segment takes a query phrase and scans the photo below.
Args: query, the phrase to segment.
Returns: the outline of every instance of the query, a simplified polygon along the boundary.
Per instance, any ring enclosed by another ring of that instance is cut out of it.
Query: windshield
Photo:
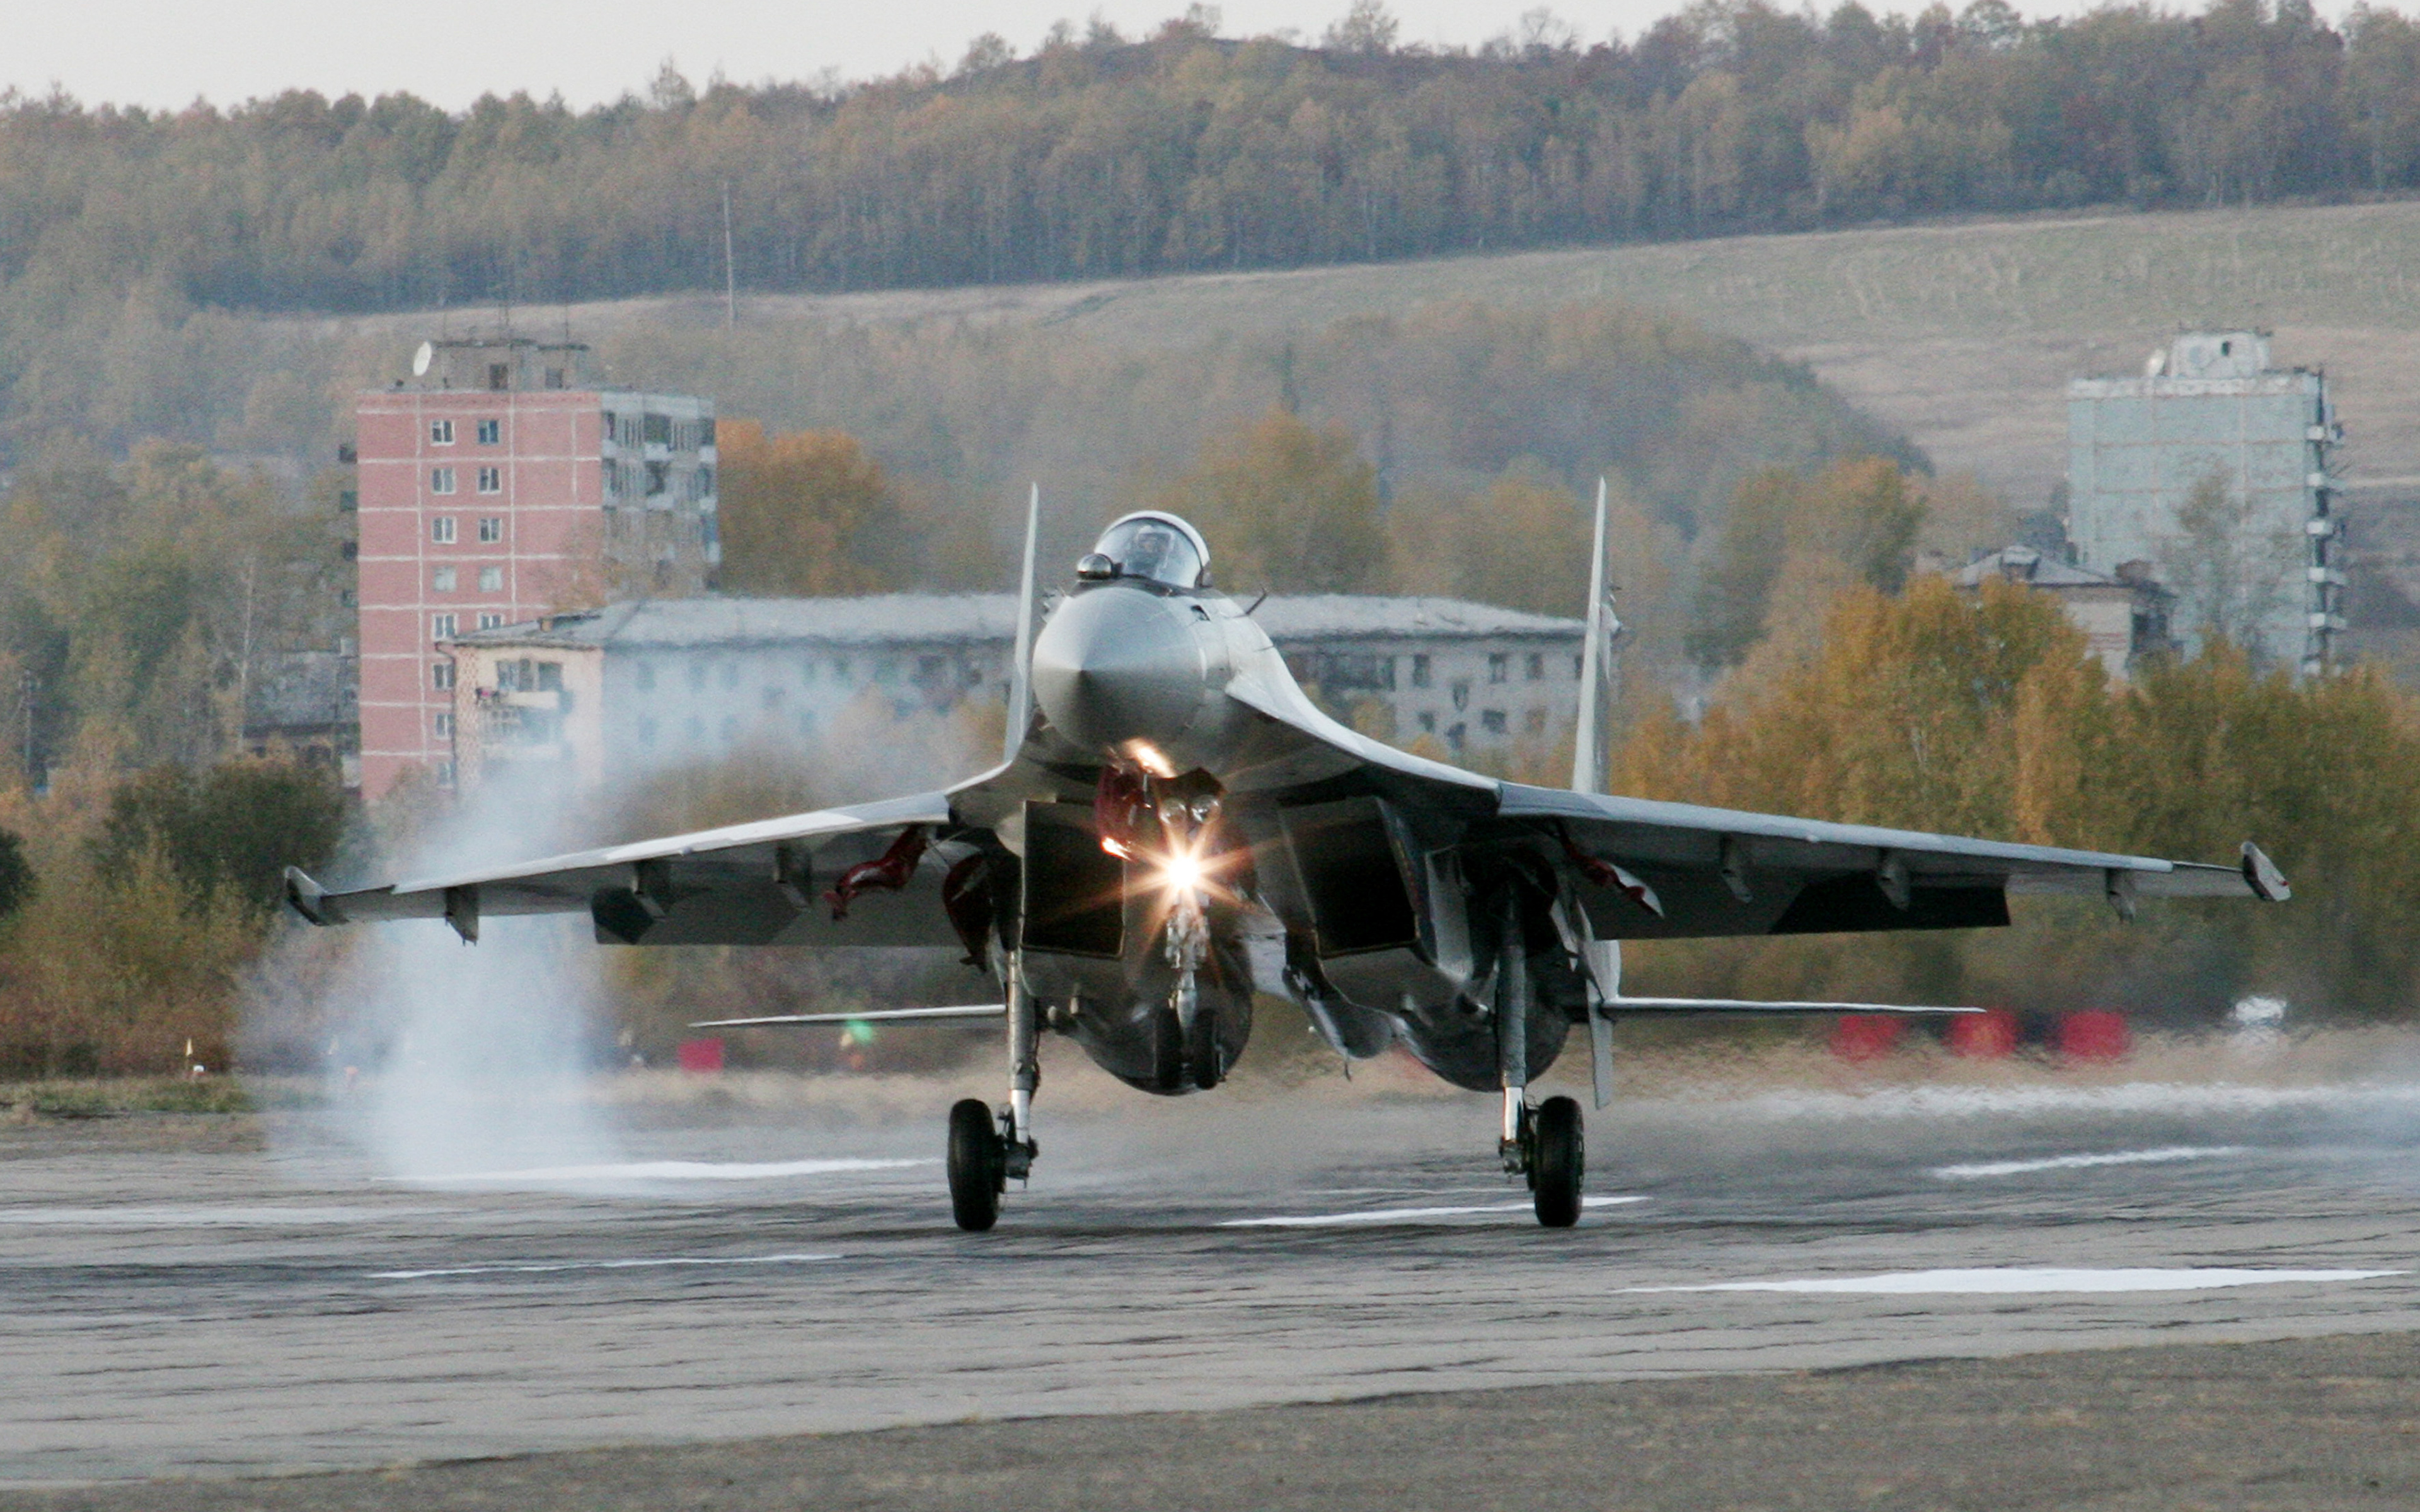
[[[1101,537],[1094,549],[1116,563],[1121,575],[1145,579],[1170,587],[1189,590],[1202,585],[1207,563],[1188,530],[1169,517],[1142,515],[1118,521]]]

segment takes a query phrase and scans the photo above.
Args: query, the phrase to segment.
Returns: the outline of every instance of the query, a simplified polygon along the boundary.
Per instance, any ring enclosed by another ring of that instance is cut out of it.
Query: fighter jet
[[[983,1005],[716,1021],[727,1025],[997,1015],[1006,1023],[1007,1101],[966,1100],[948,1116],[948,1180],[955,1223],[971,1231],[994,1227],[1009,1182],[1032,1177],[1040,1035],[1056,1032],[1128,1086],[1163,1096],[1215,1089],[1247,1047],[1255,993],[1290,997],[1348,1064],[1398,1045],[1450,1085],[1501,1097],[1500,1160],[1531,1189],[1540,1224],[1565,1227],[1582,1212],[1584,1119],[1570,1096],[1532,1103],[1527,1088],[1585,1026],[1598,1107],[1610,1096],[1610,1026],[1624,1016],[1683,1013],[1972,1011],[1883,1005],[1640,997],[1621,991],[1623,940],[2002,927],[2011,893],[2097,894],[2129,918],[2141,897],[2288,898],[2287,880],[2249,841],[2234,865],[2210,865],[1952,837],[1633,798],[1598,792],[1599,667],[1609,630],[1600,498],[1573,787],[1562,790],[1499,780],[1388,747],[1338,723],[1303,693],[1249,609],[1214,587],[1208,544],[1189,522],[1162,512],[1129,514],[1101,534],[1035,633],[1034,516],[1030,516],[1003,762],[949,789],[481,870],[332,893],[297,870],[287,873],[287,902],[314,925],[439,918],[474,943],[483,916],[586,912],[599,944],[956,948],[998,987]]]

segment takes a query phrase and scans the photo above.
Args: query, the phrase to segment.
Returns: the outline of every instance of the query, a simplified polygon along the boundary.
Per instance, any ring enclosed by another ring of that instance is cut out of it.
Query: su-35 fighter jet
[[[998,999],[979,1006],[721,1021],[724,1025],[997,1015],[1006,1020],[1006,1104],[961,1101],[949,1115],[948,1174],[955,1222],[972,1231],[993,1227],[1009,1179],[1027,1180],[1039,1151],[1031,1125],[1041,1033],[1064,1034],[1121,1081],[1159,1095],[1216,1088],[1248,1043],[1255,992],[1291,996],[1341,1055],[1364,1059],[1397,1042],[1447,1082],[1502,1097],[1500,1159],[1529,1183],[1542,1225],[1571,1226],[1582,1211],[1583,1115],[1568,1096],[1532,1105],[1525,1090],[1582,1024],[1590,1033],[1598,1107],[1609,1095],[1609,1024],[1627,1014],[1974,1011],[1637,997],[1621,993],[1620,943],[1625,940],[2005,926],[2010,892],[2100,894],[2129,918],[2142,896],[2288,897],[2286,879],[2249,841],[2235,866],[2197,865],[1646,801],[1595,792],[1598,662],[1608,630],[1600,499],[1573,790],[1504,782],[1395,749],[1338,724],[1310,702],[1249,609],[1213,589],[1208,547],[1192,525],[1164,513],[1133,514],[1109,527],[1036,633],[1032,517],[1003,764],[948,790],[359,890],[334,893],[289,871],[288,902],[315,925],[440,917],[473,942],[483,915],[587,912],[600,944],[958,947],[999,985]]]

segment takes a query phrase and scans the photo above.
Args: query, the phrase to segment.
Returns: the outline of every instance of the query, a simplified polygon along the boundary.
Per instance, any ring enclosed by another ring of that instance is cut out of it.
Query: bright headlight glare
[[[1163,886],[1172,891],[1190,891],[1199,889],[1204,880],[1204,872],[1200,858],[1189,853],[1180,853],[1168,856],[1161,869]]]

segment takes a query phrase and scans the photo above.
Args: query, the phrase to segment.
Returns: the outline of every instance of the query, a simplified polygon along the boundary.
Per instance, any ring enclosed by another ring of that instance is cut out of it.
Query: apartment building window
[[[490,612],[482,612],[477,617],[477,628],[484,631],[502,627],[504,622],[504,617],[502,613]]]
[[[434,728],[436,736],[441,739],[450,738],[454,732],[454,721],[451,712],[439,712],[434,717]]]
[[[433,569],[431,576],[432,591],[438,593],[451,593],[457,590],[458,582],[457,569],[452,566],[440,566]]]
[[[1488,733],[1500,735],[1507,733],[1507,717],[1504,710],[1482,710],[1481,717],[1481,728]]]
[[[1528,680],[1533,682],[1543,680],[1544,673],[1544,655],[1541,653],[1530,653],[1527,658],[1526,675]]]
[[[434,769],[438,785],[444,788],[453,788],[456,783],[455,763],[451,760],[441,760],[435,764]]]
[[[502,541],[504,534],[504,519],[499,517],[481,517],[478,522],[477,540],[484,544],[494,544]]]
[[[1431,687],[1433,681],[1432,657],[1427,654],[1415,654],[1412,657],[1412,667],[1410,676],[1411,687],[1418,688]]]
[[[667,492],[670,472],[669,463],[650,461],[645,463],[645,495],[650,498],[660,496]]]
[[[716,422],[712,416],[703,418],[699,421],[700,441],[701,446],[712,446],[716,444]]]
[[[455,664],[449,659],[434,661],[430,665],[430,680],[432,689],[436,691],[448,691],[455,687]]]
[[[451,613],[442,613],[431,616],[431,640],[442,641],[454,639],[458,633],[458,617]]]
[[[480,568],[478,581],[479,592],[487,593],[501,592],[504,586],[504,568],[492,565]]]
[[[476,432],[476,441],[482,445],[493,445],[500,444],[501,437],[501,422],[495,419],[486,419],[477,422]]]
[[[697,470],[698,490],[700,498],[709,497],[715,494],[715,469],[710,466],[702,466]]]
[[[645,413],[643,419],[643,434],[645,443],[670,446],[672,440],[672,417],[666,414]]]
[[[601,464],[600,472],[603,498],[609,501],[618,500],[623,494],[619,466],[609,459]]]
[[[431,421],[429,430],[429,438],[432,444],[444,445],[454,444],[455,439],[454,422],[449,419]]]
[[[1500,685],[1509,679],[1509,654],[1497,653],[1487,656],[1488,683]]]
[[[1436,731],[1437,716],[1434,711],[1424,711],[1418,716],[1418,726],[1423,733],[1433,733]]]
[[[457,490],[455,470],[449,467],[433,469],[430,473],[430,492],[439,495],[453,495]]]
[[[431,541],[436,544],[454,544],[457,538],[455,518],[451,517],[433,517],[430,522]]]
[[[479,493],[490,495],[502,493],[502,469],[495,467],[483,467],[477,470],[476,486]]]

